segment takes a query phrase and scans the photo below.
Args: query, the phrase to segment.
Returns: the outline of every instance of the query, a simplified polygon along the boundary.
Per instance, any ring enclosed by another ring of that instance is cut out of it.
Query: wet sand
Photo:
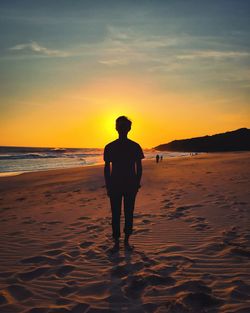
[[[122,240],[119,253],[112,254],[107,250],[112,246],[109,202],[105,192],[102,166],[22,174],[18,176],[0,177],[0,313],[26,312],[33,313],[57,312],[61,313],[104,312],[189,312],[193,313],[212,312],[250,312],[250,195],[250,152],[205,154],[189,157],[164,160],[158,164],[152,161],[145,160],[142,186],[137,199],[134,223],[134,233],[131,239],[134,248],[133,252],[125,251]]]

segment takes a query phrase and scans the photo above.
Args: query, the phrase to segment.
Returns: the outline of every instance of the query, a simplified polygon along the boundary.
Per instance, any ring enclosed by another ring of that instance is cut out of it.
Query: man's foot
[[[124,247],[126,251],[132,251],[134,248],[134,246],[130,245],[129,242],[124,242]]]
[[[115,240],[114,246],[110,249],[109,248],[109,252],[113,254],[114,253],[118,252],[120,247],[120,245],[119,240]]]
[[[129,237],[130,236],[126,235],[125,234],[124,245],[125,250],[130,251],[132,251],[134,247],[133,246],[129,244]]]

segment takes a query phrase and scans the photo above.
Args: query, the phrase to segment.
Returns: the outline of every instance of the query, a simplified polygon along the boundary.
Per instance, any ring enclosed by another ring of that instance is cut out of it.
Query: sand
[[[134,248],[132,252],[124,250],[123,243],[118,253],[111,254],[108,250],[112,246],[109,202],[105,192],[102,166],[22,174],[18,176],[0,177],[0,313],[28,312],[33,313],[58,312],[88,313],[99,312],[190,312],[194,313],[211,312],[250,312],[250,210],[249,206],[250,166],[250,152],[241,153],[207,154],[165,160],[158,164],[152,161],[145,160],[142,187],[138,195],[135,216],[134,234],[131,239]]]

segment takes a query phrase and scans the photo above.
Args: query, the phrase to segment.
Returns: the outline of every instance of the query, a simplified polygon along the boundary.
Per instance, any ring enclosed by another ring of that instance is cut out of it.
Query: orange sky
[[[1,144],[6,145],[37,146],[90,147],[102,147],[108,142],[115,139],[117,135],[115,128],[115,119],[120,115],[127,115],[133,123],[129,137],[138,142],[146,149],[171,140],[221,132],[238,128],[248,124],[247,115],[243,118],[241,112],[231,114],[223,112],[219,105],[217,111],[211,103],[215,101],[197,93],[191,97],[185,94],[179,95],[173,92],[164,92],[159,88],[146,79],[142,80],[120,78],[120,79],[111,78],[104,81],[96,81],[86,86],[64,91],[58,100],[47,101],[46,105],[40,105],[36,103],[42,95],[37,95],[32,99],[32,103],[24,105],[23,109],[12,115],[2,129]]]
[[[235,1],[228,6],[226,0],[214,5],[208,1],[199,6],[196,1],[146,1],[142,7],[138,2],[116,1],[108,8],[103,1],[91,2],[79,1],[74,3],[64,0],[60,1],[60,8],[56,3],[49,1],[35,1],[27,0],[25,5],[8,1],[4,2],[0,11],[3,27],[0,28],[1,43],[0,56],[0,145],[56,147],[102,147],[117,137],[115,129],[115,119],[122,114],[128,116],[133,123],[129,137],[138,142],[146,149],[172,140],[213,134],[250,126],[249,71],[249,5],[247,1]]]

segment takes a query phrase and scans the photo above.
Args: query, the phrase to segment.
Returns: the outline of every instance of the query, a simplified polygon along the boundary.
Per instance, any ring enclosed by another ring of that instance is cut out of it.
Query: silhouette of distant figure
[[[160,161],[163,161],[163,155],[160,156]]]
[[[157,153],[156,158],[156,163],[158,163],[160,158],[160,157]]]
[[[126,249],[131,250],[132,248],[129,244],[129,237],[132,233],[133,229],[133,214],[136,196],[139,188],[142,174],[142,165],[141,160],[145,157],[139,144],[127,138],[127,135],[131,128],[132,123],[126,116],[121,116],[116,119],[116,129],[119,134],[119,138],[116,140],[106,145],[104,151],[104,159],[105,163],[104,172],[107,193],[110,199],[112,215],[112,226],[113,238],[115,243],[113,248],[111,249],[113,253],[119,249],[120,227],[120,216],[121,214],[122,198],[124,203],[124,209],[125,223],[124,230],[125,236],[124,243]]]

